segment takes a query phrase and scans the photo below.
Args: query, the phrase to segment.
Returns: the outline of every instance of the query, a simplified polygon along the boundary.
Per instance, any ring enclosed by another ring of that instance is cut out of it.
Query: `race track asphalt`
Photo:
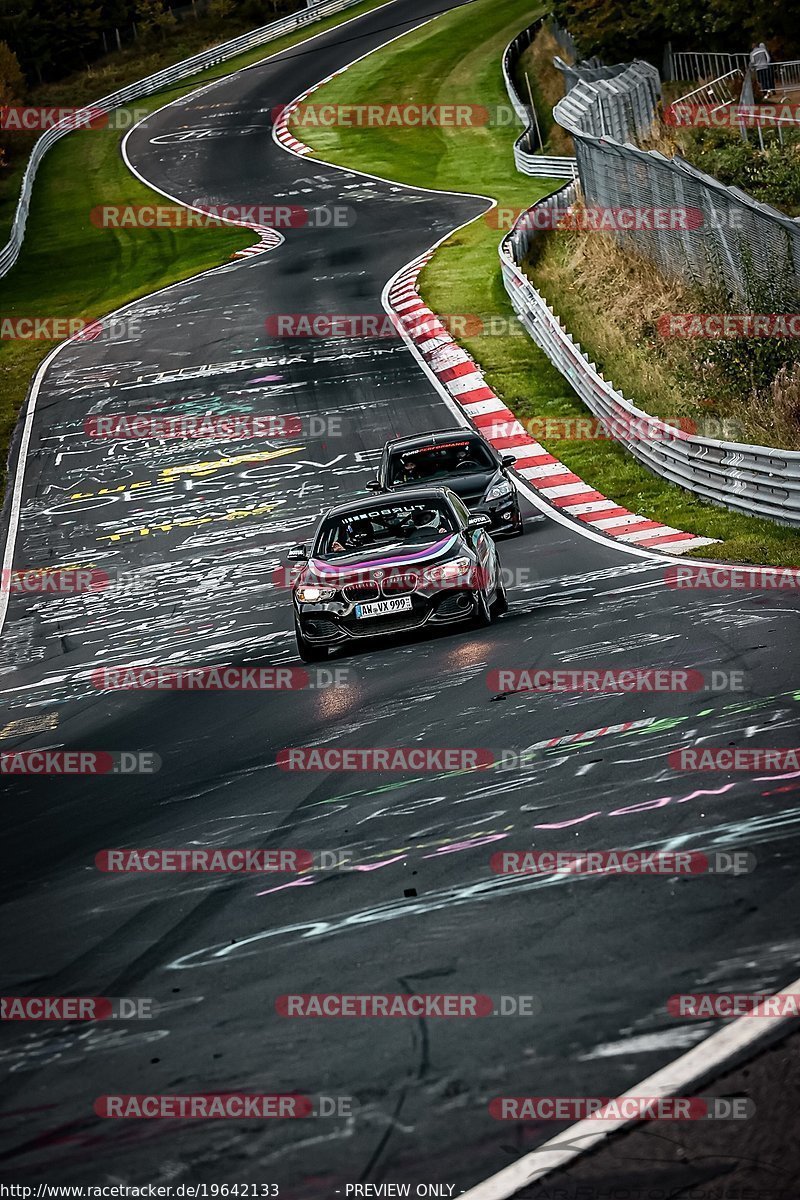
[[[2,643],[3,748],[63,747],[157,752],[163,765],[154,776],[3,779],[2,993],[152,997],[159,1010],[150,1022],[0,1026],[0,1178],[29,1182],[275,1182],[291,1198],[331,1196],[361,1182],[445,1183],[458,1193],[554,1134],[558,1126],[505,1124],[488,1115],[488,1101],[499,1095],[617,1095],[717,1028],[715,1021],[675,1021],[665,1001],[679,991],[771,990],[799,974],[796,777],[671,770],[666,755],[680,746],[796,746],[796,603],[790,592],[675,590],[665,585],[666,560],[637,558],[547,518],[499,548],[511,580],[509,613],[490,628],[392,640],[330,660],[350,671],[348,686],[286,692],[100,691],[91,671],[124,663],[297,665],[287,590],[272,575],[326,505],[361,492],[387,437],[451,425],[454,419],[398,338],[277,338],[265,323],[280,313],[378,314],[388,278],[452,228],[485,211],[487,200],[402,188],[286,154],[271,138],[271,109],[444,6],[440,0],[401,0],[154,113],[127,138],[126,154],[138,173],[163,192],[191,204],[346,206],[344,226],[287,228],[283,245],[133,304],[125,338],[70,344],[56,356],[41,383],[26,460],[19,527],[7,505],[15,568],[88,565],[124,582],[89,595],[12,595]],[[496,876],[488,864],[495,850],[574,849],[749,850],[759,865],[746,876],[642,877]],[[102,874],[93,857],[107,847],[206,846],[346,848],[351,868],[297,877]],[[354,1115],[311,1121],[110,1121],[92,1112],[101,1094],[287,1092],[353,1097]],[[275,1010],[281,993],[464,992],[537,997],[536,1016],[453,1020],[284,1019]],[[472,773],[285,773],[274,762],[284,747],[458,746],[517,751],[546,741],[525,766]],[[486,684],[489,669],[662,667],[741,673],[741,690],[626,694],[494,694]],[[109,413],[214,411],[301,416],[303,436],[228,445],[100,440],[86,435],[85,418]]]

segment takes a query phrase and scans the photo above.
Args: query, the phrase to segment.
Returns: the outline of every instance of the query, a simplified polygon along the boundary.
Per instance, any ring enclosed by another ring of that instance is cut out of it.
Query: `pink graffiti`
[[[547,829],[559,829],[571,826],[593,818],[597,816],[604,815],[600,812],[596,811],[581,817],[571,819],[560,822],[539,824],[533,826],[534,828]]]
[[[281,891],[291,887],[311,885],[317,881],[315,879],[308,877],[297,879],[260,892],[256,893],[257,897]]]
[[[441,847],[432,854],[424,855],[423,858],[436,858],[442,855],[456,852],[507,838],[509,834],[504,833],[500,834],[488,835],[484,837],[460,842],[447,845]]]
[[[364,872],[369,872],[400,861],[407,857],[405,852],[389,859],[380,861],[373,864],[358,865],[351,868],[351,869]]]

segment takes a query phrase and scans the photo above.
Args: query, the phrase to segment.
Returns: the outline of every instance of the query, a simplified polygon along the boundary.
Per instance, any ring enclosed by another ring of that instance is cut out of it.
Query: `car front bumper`
[[[362,619],[355,616],[355,604],[340,599],[319,603],[302,603],[294,600],[295,616],[304,638],[311,644],[333,646],[349,642],[383,637],[405,632],[412,632],[427,626],[438,627],[462,622],[472,618],[476,613],[478,592],[467,588],[441,590],[431,594],[417,591],[412,594],[412,609]]]
[[[470,505],[470,511],[484,514],[489,517],[492,523],[489,532],[493,534],[518,532],[522,523],[518,497],[515,489],[510,496],[493,501]]]

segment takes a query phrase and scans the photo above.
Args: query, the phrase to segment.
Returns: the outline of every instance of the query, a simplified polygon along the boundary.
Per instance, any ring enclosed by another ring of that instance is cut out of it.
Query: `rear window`
[[[390,458],[388,469],[388,482],[390,486],[401,484],[427,483],[451,476],[486,472],[496,469],[496,463],[487,446],[479,438],[465,438],[435,445],[422,446],[411,450],[395,452]]]

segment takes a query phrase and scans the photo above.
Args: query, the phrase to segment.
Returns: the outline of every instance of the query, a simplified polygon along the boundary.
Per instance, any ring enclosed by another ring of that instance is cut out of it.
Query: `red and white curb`
[[[393,281],[388,293],[388,304],[429,368],[485,439],[497,450],[515,457],[515,470],[541,498],[600,533],[644,549],[654,548],[680,554],[714,543],[716,539],[700,537],[633,513],[604,496],[572,472],[526,432],[522,425],[488,385],[478,365],[454,339],[439,319],[425,304],[418,292],[417,279],[422,269],[434,254],[429,251],[409,263]]]
[[[256,226],[248,226],[259,235],[259,242],[234,252],[230,258],[246,258],[265,253],[284,243],[285,237],[278,231],[270,227]]]
[[[274,124],[273,136],[283,147],[300,156],[304,156],[314,153],[313,148],[307,145],[295,137],[289,127],[293,116],[302,103],[314,92],[337,76],[342,74],[349,68],[345,67],[325,77],[301,94],[293,99],[290,104],[283,106]]]

